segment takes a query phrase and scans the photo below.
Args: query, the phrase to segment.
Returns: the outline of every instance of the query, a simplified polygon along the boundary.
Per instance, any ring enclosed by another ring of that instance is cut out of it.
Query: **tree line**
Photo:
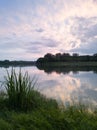
[[[4,67],[15,66],[30,66],[35,65],[35,62],[33,61],[15,61],[3,60],[5,61],[0,61],[0,67]]]
[[[59,53],[58,53],[54,55],[50,53],[46,53],[48,54],[44,55],[44,57],[39,58],[37,61],[37,63],[46,62],[92,62],[92,61],[96,62],[97,60],[97,53],[96,53],[92,55],[79,55],[78,53],[74,53],[71,55],[68,53],[61,53],[63,54]]]

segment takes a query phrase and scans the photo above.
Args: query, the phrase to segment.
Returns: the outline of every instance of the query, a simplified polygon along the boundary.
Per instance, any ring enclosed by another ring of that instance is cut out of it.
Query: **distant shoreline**
[[[92,61],[94,62],[48,62],[42,63],[38,63],[37,66],[41,66],[54,67],[76,67],[77,66],[81,67],[92,66],[90,67],[95,66],[97,66],[97,60],[96,62]]]
[[[97,54],[91,55],[93,56],[89,55],[80,55],[76,53],[75,53],[72,55],[71,55],[68,53],[62,53],[64,54],[58,53],[54,55],[49,53],[48,52],[45,56],[44,54],[44,57],[40,57],[36,62],[36,63],[39,67],[39,64],[41,67],[41,65],[45,66],[43,65],[48,66],[57,66],[55,67],[61,66],[59,67],[64,66],[69,66],[71,67],[74,66],[72,67],[77,66],[97,66]]]
[[[5,68],[10,67],[12,66],[13,67],[21,66],[19,67],[28,66],[33,66],[37,63],[34,61],[15,61],[3,60],[5,61],[0,61],[0,67],[7,67]]]
[[[23,67],[24,66],[35,66],[39,67],[37,66],[48,67],[96,67],[97,65],[97,61],[93,61],[79,62],[74,62],[76,61],[72,62],[63,62],[59,61],[55,62],[47,61],[49,62],[42,62],[38,63],[35,61],[5,61],[7,62],[3,61],[0,61],[0,67],[8,67],[13,66],[14,67],[19,66]]]

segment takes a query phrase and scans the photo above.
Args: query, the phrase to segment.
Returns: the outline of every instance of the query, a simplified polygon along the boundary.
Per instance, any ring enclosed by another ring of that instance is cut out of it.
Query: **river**
[[[50,73],[48,73],[43,70],[39,70],[37,67],[33,66],[31,67],[21,67],[21,69],[22,73],[27,72],[31,78],[35,77],[37,80],[37,84],[36,82],[35,89],[36,89],[46,96],[46,97],[53,98],[57,100],[59,104],[69,105],[73,103],[78,103],[86,105],[91,107],[92,106],[97,106],[97,73],[96,73],[92,71],[76,71],[78,72],[69,71],[68,73],[56,72],[54,71]],[[0,81],[3,82],[4,80],[4,75],[5,77],[7,73],[5,68],[1,67],[3,68],[0,68]],[[16,72],[18,73],[20,69],[20,67],[15,67]],[[6,69],[10,72],[12,68],[10,67]],[[0,88],[1,92],[4,88],[4,86],[1,86]]]

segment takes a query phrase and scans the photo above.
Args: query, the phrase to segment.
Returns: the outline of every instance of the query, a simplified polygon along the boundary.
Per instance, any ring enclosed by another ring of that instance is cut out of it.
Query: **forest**
[[[44,57],[39,58],[37,61],[37,63],[41,63],[52,62],[96,62],[97,60],[97,53],[92,55],[79,55],[78,53],[74,53],[71,55],[68,53],[62,53],[64,54],[58,53],[54,55],[50,53],[46,53],[48,54],[44,55]]]

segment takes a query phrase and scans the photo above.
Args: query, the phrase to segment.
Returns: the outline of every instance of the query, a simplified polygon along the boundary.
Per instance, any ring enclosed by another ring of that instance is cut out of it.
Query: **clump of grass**
[[[8,107],[16,109],[25,110],[26,110],[30,109],[35,106],[32,105],[34,105],[32,97],[32,91],[34,91],[34,88],[36,81],[34,77],[31,81],[30,76],[29,78],[27,71],[24,75],[21,73],[21,69],[18,74],[16,73],[14,69],[12,69],[10,74],[7,70],[7,77],[6,75],[4,84],[6,89],[7,94],[8,106]]]
[[[52,99],[48,99],[39,92],[36,89],[35,91],[35,86],[37,82],[36,78],[34,77],[33,76],[32,81],[27,72],[24,74],[21,73],[21,69],[18,74],[16,73],[14,69],[12,69],[10,74],[7,70],[7,76],[5,76],[4,87],[5,85],[6,90],[6,94],[2,94],[5,96],[2,96],[2,100],[0,100],[0,101],[2,105],[0,108],[5,108],[12,109],[16,111],[30,111],[37,108],[40,109],[44,108],[47,109],[50,107],[51,109],[56,108],[58,108],[58,105],[56,101]]]

